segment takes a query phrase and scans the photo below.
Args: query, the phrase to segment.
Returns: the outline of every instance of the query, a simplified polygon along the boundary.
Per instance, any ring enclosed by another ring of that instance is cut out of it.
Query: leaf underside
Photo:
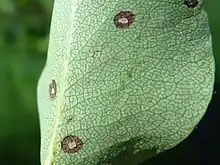
[[[205,113],[212,96],[214,80],[214,61],[212,53],[211,37],[209,28],[207,15],[201,1],[194,7],[186,5],[183,0],[71,0],[55,0],[52,18],[47,62],[39,80],[37,92],[41,131],[41,165],[124,165],[135,165],[157,154],[177,145],[189,135]],[[72,141],[64,140],[67,136],[72,137]],[[121,19],[120,14],[127,18]],[[128,25],[124,26],[127,20]]]

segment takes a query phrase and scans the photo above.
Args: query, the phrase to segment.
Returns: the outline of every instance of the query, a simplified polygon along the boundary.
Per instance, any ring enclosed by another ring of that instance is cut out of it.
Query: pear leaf
[[[204,115],[212,97],[215,70],[211,38],[207,15],[202,0],[64,0],[55,0],[52,17],[47,60],[38,83],[37,93],[41,132],[41,165],[136,165],[160,153],[177,145],[189,135]]]

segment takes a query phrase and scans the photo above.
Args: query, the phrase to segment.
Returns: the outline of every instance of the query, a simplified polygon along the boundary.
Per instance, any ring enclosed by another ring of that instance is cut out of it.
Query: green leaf
[[[177,145],[189,135],[205,113],[212,96],[214,80],[214,61],[212,53],[212,47],[207,15],[201,1],[183,0],[110,0],[55,0],[52,19],[47,62],[38,83],[38,103],[41,131],[41,164],[46,165],[68,165],[72,164],[81,165],[136,165],[153,156]]]

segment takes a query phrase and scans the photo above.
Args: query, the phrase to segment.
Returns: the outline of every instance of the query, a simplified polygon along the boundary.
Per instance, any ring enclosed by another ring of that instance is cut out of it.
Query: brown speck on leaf
[[[70,135],[68,136],[67,136],[62,140],[61,144],[61,148],[64,153],[72,154],[77,152],[83,148],[83,144],[84,144],[81,139],[76,136]]]
[[[56,81],[54,80],[52,80],[51,84],[49,86],[49,92],[50,96],[52,99],[56,97],[57,89]]]
[[[128,11],[122,11],[118,13],[114,18],[114,23],[117,28],[128,28],[133,24],[135,17],[135,16],[132,12]]]
[[[199,4],[199,0],[184,0],[184,4],[189,8],[194,8],[198,6]]]

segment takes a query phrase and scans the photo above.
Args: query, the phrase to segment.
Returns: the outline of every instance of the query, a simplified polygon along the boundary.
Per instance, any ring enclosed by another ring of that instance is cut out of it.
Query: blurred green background
[[[53,5],[53,0],[0,0],[0,165],[10,165],[14,164],[19,165],[40,165],[40,133],[36,99],[36,87],[38,79],[45,63],[47,52],[50,23]],[[216,60],[216,65],[217,69],[216,76],[216,90],[220,89],[220,56],[217,55],[220,53],[220,30],[220,0],[206,0],[205,4],[208,11],[212,35],[213,37],[213,49]]]

